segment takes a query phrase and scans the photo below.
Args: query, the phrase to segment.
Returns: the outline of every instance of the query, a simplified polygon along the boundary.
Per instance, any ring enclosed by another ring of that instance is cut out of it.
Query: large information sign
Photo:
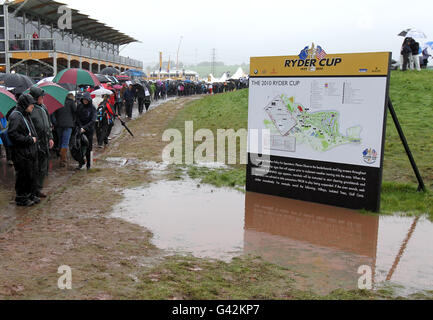
[[[365,209],[379,212],[388,94],[390,53],[328,54],[320,47],[311,46],[303,49],[299,56],[265,57],[251,58],[251,66],[249,104],[249,162],[247,176],[247,191],[262,193],[355,209]]]

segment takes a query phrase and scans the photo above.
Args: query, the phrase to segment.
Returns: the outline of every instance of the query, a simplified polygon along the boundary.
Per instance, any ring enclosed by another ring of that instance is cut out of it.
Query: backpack
[[[2,141],[5,147],[13,147],[13,144],[8,134],[8,128],[9,130],[8,126],[7,128],[1,131],[0,134],[0,138]],[[27,121],[21,112],[17,111],[13,111],[11,114],[17,113],[20,114],[25,123],[30,134],[31,134],[31,130],[29,126]]]
[[[81,164],[81,165],[85,163],[84,159],[85,157],[86,149],[88,148],[89,144],[87,137],[83,134],[81,134],[80,129],[76,128],[71,136],[70,143],[70,151],[72,158]]]
[[[97,111],[97,122],[102,122],[104,118],[105,114],[105,109],[102,103],[101,103],[98,108]]]

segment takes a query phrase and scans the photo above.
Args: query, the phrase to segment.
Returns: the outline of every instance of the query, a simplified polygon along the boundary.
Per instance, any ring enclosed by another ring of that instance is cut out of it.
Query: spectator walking
[[[125,103],[126,110],[126,114],[129,119],[132,119],[133,106],[134,102],[135,94],[133,90],[133,86],[131,85],[129,85],[128,89],[124,92],[123,97],[123,99]]]

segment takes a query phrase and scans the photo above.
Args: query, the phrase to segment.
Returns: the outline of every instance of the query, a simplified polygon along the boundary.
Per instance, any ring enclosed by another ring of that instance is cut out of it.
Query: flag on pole
[[[162,61],[163,57],[163,53],[161,51],[160,54],[160,71],[159,69],[160,73],[162,70],[162,66],[163,62]]]

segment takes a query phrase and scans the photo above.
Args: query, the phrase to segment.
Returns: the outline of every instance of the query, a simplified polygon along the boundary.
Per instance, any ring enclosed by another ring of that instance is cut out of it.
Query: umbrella
[[[124,87],[120,85],[119,85],[115,85],[112,87],[116,90],[120,90]]]
[[[106,75],[111,75],[109,76],[118,75],[120,74],[120,71],[117,69],[112,67],[108,67],[101,70],[101,74]]]
[[[117,77],[107,75],[106,77],[111,80],[111,81],[113,84],[117,84],[120,82],[115,78]]]
[[[108,90],[114,90],[114,89],[111,84],[107,83],[104,83],[103,85],[102,83],[102,87]]]
[[[0,88],[0,112],[3,116],[4,117],[15,105],[16,107],[17,102],[14,95],[8,91],[4,89]]]
[[[97,96],[108,95],[112,95],[113,93],[112,91],[104,88],[100,88],[100,89],[94,91],[90,94]]]
[[[139,87],[143,88],[144,87],[143,84],[142,84],[138,82],[134,82],[136,83],[132,83],[133,87],[134,87],[138,88],[136,87],[141,88]]]
[[[427,37],[425,33],[419,30],[408,28],[410,29],[407,29],[398,34],[398,36],[406,37],[410,37],[414,39],[419,38],[417,39],[422,39],[422,38],[426,39]]]
[[[424,43],[422,47],[423,50],[427,48],[429,49],[433,49],[433,41],[429,41],[429,42]]]
[[[49,78],[45,78],[41,80],[36,84],[39,85],[45,82],[52,82],[54,78],[55,77],[47,77]]]
[[[73,68],[60,71],[54,79],[53,82],[60,84],[61,83],[66,83],[73,84],[76,86],[85,85],[94,86],[92,87],[100,86],[100,82],[96,76],[92,73],[86,70],[80,69]]]
[[[64,107],[65,101],[69,91],[57,84],[52,82],[45,82],[36,86],[42,89],[45,93],[43,100],[44,104],[47,108],[50,114],[53,114],[57,110]],[[29,93],[30,91],[29,89],[23,93]]]
[[[116,76],[116,79],[119,81],[128,81],[130,80],[129,76],[125,75],[120,75]]]
[[[74,84],[66,83],[58,83],[59,87],[60,86],[68,91],[76,91],[77,88],[76,87]]]
[[[24,75],[18,74],[5,74],[1,80],[0,81],[0,85],[2,85],[6,87],[15,88],[15,93],[21,94],[22,93],[27,89],[32,86],[34,85],[34,81],[29,77]]]
[[[100,82],[101,83],[108,83],[112,81],[106,76],[101,74],[100,74],[95,74],[95,75]]]

